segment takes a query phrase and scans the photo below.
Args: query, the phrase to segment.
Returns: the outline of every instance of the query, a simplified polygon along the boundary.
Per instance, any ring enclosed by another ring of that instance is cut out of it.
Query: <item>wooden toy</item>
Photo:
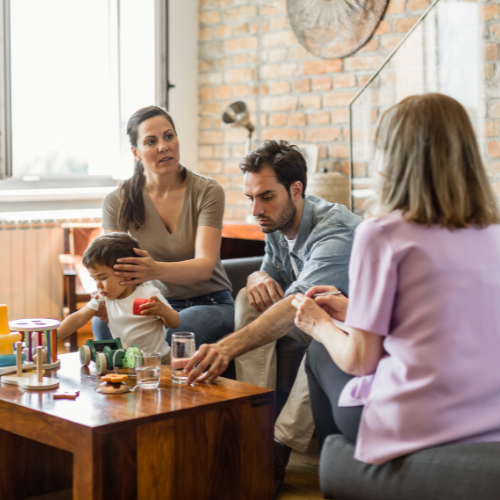
[[[79,391],[75,391],[71,392],[60,392],[53,394],[53,399],[66,399],[75,400],[79,395]]]
[[[102,384],[101,382],[96,389],[97,392],[107,394],[116,394],[125,393],[130,391],[130,387],[123,382],[128,378],[127,375],[111,374],[107,375],[101,377]]]
[[[97,341],[90,339],[86,341],[85,345],[80,348],[80,360],[83,366],[88,366],[91,361],[95,361],[97,373],[101,375],[104,374],[109,370],[118,369],[127,369],[134,373],[135,363],[134,355],[142,353],[137,345],[133,344],[129,349],[122,345],[120,338],[116,338],[111,340],[105,340]]]
[[[35,347],[46,345],[44,349],[46,360],[42,368],[49,369],[59,368],[60,362],[57,358],[57,337],[56,330],[60,325],[60,321],[54,319],[42,318],[31,318],[12,321],[8,323],[11,330],[17,332],[23,332],[25,337],[25,346],[27,349],[27,362],[34,362]],[[33,336],[34,331],[38,334]]]
[[[133,314],[141,316],[141,310],[140,306],[147,303],[153,302],[149,300],[144,298],[135,298],[133,302]]]
[[[22,388],[30,390],[48,390],[53,389],[59,386],[59,380],[54,378],[47,377],[43,377],[43,365],[42,356],[43,346],[37,346],[37,374],[29,373],[23,373],[22,370],[21,344],[19,341],[16,346],[17,356],[16,370],[16,375],[4,375],[1,380],[2,382],[14,385],[17,385]]]

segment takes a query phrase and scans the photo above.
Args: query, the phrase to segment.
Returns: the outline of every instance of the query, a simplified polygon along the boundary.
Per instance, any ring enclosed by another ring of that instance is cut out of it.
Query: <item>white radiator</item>
[[[0,304],[7,304],[9,320],[37,317],[61,318],[63,303],[63,279],[58,257],[63,251],[63,229],[53,221],[43,221],[0,222]]]

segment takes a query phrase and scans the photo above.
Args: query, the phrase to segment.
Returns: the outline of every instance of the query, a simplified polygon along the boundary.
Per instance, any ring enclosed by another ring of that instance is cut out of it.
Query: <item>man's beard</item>
[[[290,196],[288,196],[288,200],[286,205],[276,218],[276,220],[272,220],[272,225],[265,227],[261,227],[262,232],[268,234],[277,231],[287,232],[287,230],[293,227],[295,217],[296,213],[296,208]]]

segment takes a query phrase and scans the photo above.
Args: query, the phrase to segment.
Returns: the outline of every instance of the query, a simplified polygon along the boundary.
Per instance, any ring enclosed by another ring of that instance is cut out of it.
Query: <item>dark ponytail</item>
[[[144,200],[142,192],[145,183],[144,168],[142,162],[136,160],[133,177],[122,182],[119,186],[121,202],[118,218],[118,226],[121,231],[127,231],[130,224],[134,224],[137,230],[145,223],[145,217]]]
[[[136,161],[133,176],[121,183],[119,188],[121,200],[118,218],[118,225],[121,231],[127,231],[130,225],[134,224],[136,230],[145,224],[145,210],[144,205],[143,190],[145,182],[144,167],[141,161]],[[170,122],[175,133],[177,134],[174,123],[170,115],[162,108],[155,106],[148,106],[139,110],[132,115],[127,124],[127,132],[130,142],[133,147],[137,147],[138,135],[138,129],[141,123],[155,116],[163,116]],[[184,167],[179,166],[183,180],[185,179],[187,174]]]

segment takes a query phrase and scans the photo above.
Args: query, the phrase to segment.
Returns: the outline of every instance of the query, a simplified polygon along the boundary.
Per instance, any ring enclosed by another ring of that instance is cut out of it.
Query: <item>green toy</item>
[[[85,345],[80,348],[80,359],[83,366],[88,366],[91,361],[95,361],[97,372],[101,375],[115,368],[135,368],[135,360],[134,356],[142,353],[138,346],[134,344],[129,348],[125,348],[122,344],[120,338],[116,338],[111,340],[103,340],[97,341],[90,339],[86,341]]]

